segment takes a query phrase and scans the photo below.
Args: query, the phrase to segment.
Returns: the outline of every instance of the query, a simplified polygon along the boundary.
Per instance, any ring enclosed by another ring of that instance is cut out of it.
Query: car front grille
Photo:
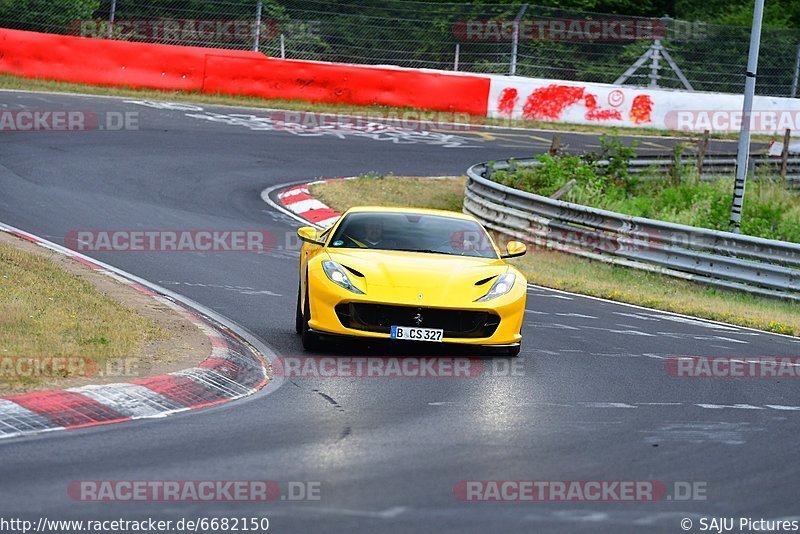
[[[500,317],[491,312],[483,311],[445,309],[363,303],[344,303],[336,306],[335,311],[342,325],[348,328],[374,332],[389,333],[391,325],[402,326],[442,329],[445,337],[464,338],[478,338],[491,336],[499,326]],[[419,313],[422,319],[420,325],[415,319]]]

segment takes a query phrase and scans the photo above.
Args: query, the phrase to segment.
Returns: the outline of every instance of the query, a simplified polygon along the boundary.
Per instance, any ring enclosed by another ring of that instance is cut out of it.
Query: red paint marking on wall
[[[523,108],[523,118],[530,119],[558,120],[565,109],[573,105],[582,99],[586,88],[553,84],[548,86],[537,89],[529,95]]]
[[[498,104],[497,108],[499,113],[510,117],[519,100],[517,88],[509,87],[508,88],[504,88],[498,100]]]
[[[649,95],[639,95],[634,98],[629,116],[632,121],[636,124],[647,123],[652,122],[651,114],[654,105],[652,100]]]
[[[602,109],[597,103],[597,97],[592,94],[587,94],[584,98],[584,103],[587,109],[585,116],[586,119],[591,121],[614,120],[621,120],[622,118],[620,111],[612,109]]]

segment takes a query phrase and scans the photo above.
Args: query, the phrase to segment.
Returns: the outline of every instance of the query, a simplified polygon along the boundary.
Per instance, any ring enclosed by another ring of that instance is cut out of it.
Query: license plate
[[[441,342],[443,335],[443,329],[434,329],[414,327],[396,326],[391,326],[390,338],[397,339],[417,341]]]

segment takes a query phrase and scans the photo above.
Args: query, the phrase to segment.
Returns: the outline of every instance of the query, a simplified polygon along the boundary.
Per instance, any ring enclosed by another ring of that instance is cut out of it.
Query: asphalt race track
[[[677,379],[664,372],[665,358],[676,355],[713,356],[798,356],[797,340],[534,288],[529,293],[520,368],[510,377],[498,372],[512,363],[507,359],[492,360],[498,376],[427,379],[292,379],[270,394],[261,393],[232,404],[164,418],[0,441],[0,506],[3,516],[58,519],[233,517],[267,517],[274,532],[681,532],[680,519],[707,517],[797,518],[797,437],[800,430],[800,393],[791,379]],[[480,161],[529,156],[549,147],[551,133],[491,129],[430,135],[362,132],[303,135],[262,119],[268,112],[207,106],[202,109],[163,109],[119,99],[29,93],[1,92],[0,110],[35,109],[138,113],[138,130],[113,131],[0,133],[0,221],[63,244],[67,232],[83,229],[250,229],[274,232],[280,247],[266,253],[113,252],[88,254],[194,299],[250,330],[282,356],[303,355],[293,322],[297,277],[296,251],[282,248],[298,224],[261,201],[260,192],[269,186],[306,179],[354,175],[370,171],[400,175],[456,175]],[[253,503],[76,502],[66,494],[70,482],[82,480],[259,480],[320,482],[321,501]],[[465,503],[454,497],[454,486],[461,480],[521,480],[659,480],[671,490],[674,482],[701,482],[707,488],[706,500],[616,503]],[[589,134],[563,134],[561,142],[572,150],[591,149],[598,141]],[[640,153],[667,153],[675,139],[641,139]],[[328,355],[368,355],[372,349],[345,347]],[[709,152],[733,152],[735,144],[717,142]]]

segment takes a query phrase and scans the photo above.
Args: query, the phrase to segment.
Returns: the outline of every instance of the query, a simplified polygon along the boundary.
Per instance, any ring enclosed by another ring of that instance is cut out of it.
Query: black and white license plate
[[[393,339],[420,341],[441,342],[443,337],[443,329],[435,329],[415,327],[395,326],[391,326],[390,337]]]

